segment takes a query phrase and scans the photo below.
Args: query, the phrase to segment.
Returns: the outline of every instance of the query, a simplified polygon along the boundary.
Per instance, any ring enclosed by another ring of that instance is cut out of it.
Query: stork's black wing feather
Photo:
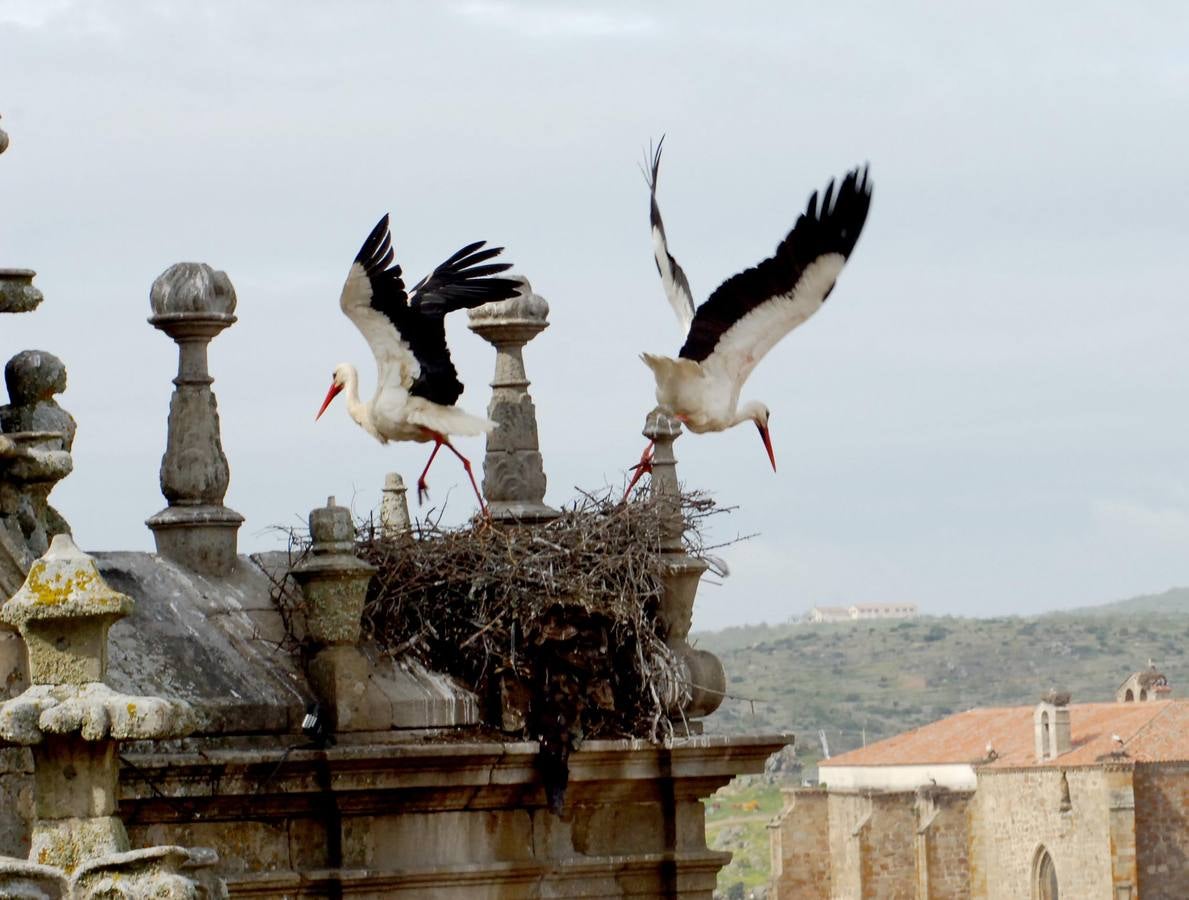
[[[774,256],[728,279],[697,309],[686,341],[678,356],[701,362],[713,353],[721,337],[736,323],[770,298],[791,294],[806,269],[815,261],[826,254],[840,254],[845,260],[851,254],[862,230],[869,210],[872,190],[866,166],[848,172],[834,194],[834,181],[830,182],[819,205],[816,191],[810,198],[807,208],[778,247]]]
[[[512,267],[510,263],[484,264],[499,254],[504,248],[494,247],[483,249],[485,241],[465,245],[413,288],[407,338],[420,365],[421,373],[410,388],[410,394],[444,405],[454,404],[463,390],[446,343],[444,318],[447,313],[513,297],[520,290],[520,281],[508,278],[491,277]]]
[[[407,296],[402,278],[402,270],[399,264],[392,264],[394,257],[389,228],[389,216],[385,214],[369,235],[356,257],[356,262],[363,267],[372,288],[371,307],[388,317],[403,335],[403,326],[408,309]]]

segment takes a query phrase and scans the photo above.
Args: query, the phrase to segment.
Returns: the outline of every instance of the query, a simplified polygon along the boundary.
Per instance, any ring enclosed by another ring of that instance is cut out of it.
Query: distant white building
[[[895,618],[915,618],[918,614],[918,605],[909,603],[889,604],[875,603],[871,604],[854,604],[848,607],[816,606],[808,613],[806,620],[813,623],[822,623]]]

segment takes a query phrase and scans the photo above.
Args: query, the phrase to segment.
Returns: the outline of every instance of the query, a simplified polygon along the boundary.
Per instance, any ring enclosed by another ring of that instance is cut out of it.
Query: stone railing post
[[[183,737],[195,728],[195,718],[187,703],[154,697],[121,695],[103,682],[107,667],[107,635],[112,623],[132,612],[133,600],[107,586],[91,558],[80,552],[68,535],[55,535],[48,552],[33,564],[21,589],[0,609],[0,618],[19,629],[27,647],[30,686],[19,696],[0,705],[0,741],[31,747],[34,764],[34,824],[29,863],[0,859],[0,897],[12,886],[58,872],[63,888],[60,896],[89,897],[100,873],[145,891],[162,885],[196,888],[196,882],[179,874],[181,867],[199,861],[209,865],[210,854],[194,854],[181,847],[163,847],[131,852],[125,827],[118,817],[118,742]],[[180,893],[151,896],[198,896]],[[118,896],[143,896],[134,892]]]
[[[684,520],[673,445],[682,432],[680,423],[666,415],[659,407],[648,414],[643,435],[655,444],[652,462],[651,487],[653,500],[662,519],[661,545],[664,568],[663,576],[665,592],[658,612],[666,631],[666,643],[686,669],[688,690],[686,703],[670,714],[682,714],[687,719],[709,716],[721,704],[726,687],[725,673],[721,663],[713,653],[690,646],[688,636],[692,623],[693,607],[699,580],[708,567],[706,563],[688,555],[683,547]]]
[[[547,327],[548,303],[533,292],[527,279],[521,278],[522,286],[518,296],[469,310],[470,328],[495,347],[497,353],[492,398],[488,407],[488,417],[499,426],[487,437],[484,464],[483,492],[493,518],[506,521],[541,522],[556,518],[559,512],[544,504],[546,479],[539,447],[536,414],[523,361],[523,347]]]
[[[362,631],[362,613],[368,585],[376,571],[375,567],[357,557],[355,551],[356,532],[348,508],[337,506],[332,496],[325,507],[313,510],[309,517],[311,540],[310,553],[290,571],[306,599],[306,629],[315,646],[314,654],[307,667],[311,684],[330,719],[330,731],[372,731],[388,729],[393,725],[392,705],[369,677],[370,665],[358,647]]]
[[[221,445],[219,417],[207,365],[207,347],[212,338],[235,322],[236,293],[226,274],[201,263],[177,263],[156,279],[150,292],[153,315],[148,321],[179,344],[179,366],[169,410],[167,444],[160,471],[160,485],[169,506],[146,520],[154,535],[159,554],[195,571],[215,576],[229,573],[236,566],[237,532],[244,518],[222,504],[229,482],[229,465]]]

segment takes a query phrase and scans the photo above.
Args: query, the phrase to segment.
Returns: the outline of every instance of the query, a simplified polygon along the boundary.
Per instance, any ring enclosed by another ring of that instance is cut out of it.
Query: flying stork
[[[484,515],[488,512],[472,473],[471,464],[449,441],[450,434],[473,435],[490,432],[497,426],[489,420],[465,412],[454,405],[463,390],[446,344],[444,318],[447,313],[513,297],[521,287],[515,279],[490,277],[511,267],[508,263],[483,264],[503,251],[500,247],[484,248],[484,240],[465,245],[406,293],[400,265],[394,263],[387,213],[369,234],[350,269],[340,297],[340,307],[364,335],[375,357],[378,371],[376,392],[368,403],[360,402],[356,367],[342,362],[333,369],[332,383],[317,414],[318,419],[338,394],[346,390],[348,414],[358,425],[382,443],[393,441],[434,442],[433,450],[417,482],[419,503],[428,495],[427,473],[440,448],[446,445],[462,462]]]
[[[669,251],[656,195],[663,136],[644,169],[651,196],[650,219],[655,262],[668,300],[686,337],[676,359],[644,352],[641,358],[655,375],[657,404],[695,433],[722,431],[749,420],[755,423],[774,471],[776,464],[769,433],[769,408],[756,400],[739,404],[740,390],[753,369],[773,346],[822,306],[857,241],[869,211],[872,189],[866,166],[849,171],[836,190],[832,179],[820,200],[814,191],[804,212],[770,258],[724,281],[696,311],[687,276]],[[642,474],[650,470],[653,445],[649,444],[636,465],[624,499]]]

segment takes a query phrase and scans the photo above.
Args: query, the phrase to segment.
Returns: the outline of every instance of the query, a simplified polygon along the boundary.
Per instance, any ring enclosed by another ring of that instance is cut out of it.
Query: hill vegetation
[[[730,696],[706,723],[707,730],[723,733],[790,731],[797,735],[799,756],[808,763],[821,753],[819,731],[824,731],[832,755],[972,707],[1028,705],[1052,686],[1072,691],[1074,702],[1113,700],[1115,688],[1130,674],[1153,660],[1169,679],[1175,693],[1189,690],[1189,590],[1179,589],[1157,598],[1137,598],[1108,606],[1033,617],[971,618],[943,617],[837,624],[794,623],[743,627],[696,635],[699,645],[718,654],[727,670]]]

